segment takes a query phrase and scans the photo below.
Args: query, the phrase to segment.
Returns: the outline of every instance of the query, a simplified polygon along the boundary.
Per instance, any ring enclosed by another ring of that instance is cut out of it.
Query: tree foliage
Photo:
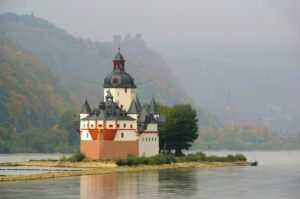
[[[165,128],[164,130],[160,132],[160,150],[168,151],[175,150],[175,155],[181,155],[183,149],[188,150],[191,146],[192,142],[197,139],[198,135],[197,130],[198,132],[197,116],[196,111],[192,108],[190,104],[181,104],[170,107],[159,105],[159,110],[160,114],[164,115],[166,119]]]
[[[74,113],[70,110],[75,103],[73,97],[64,86],[59,77],[56,76],[41,63],[19,47],[7,39],[6,36],[0,33],[0,127],[0,153],[27,152],[68,152],[78,150],[79,137],[72,126]]]

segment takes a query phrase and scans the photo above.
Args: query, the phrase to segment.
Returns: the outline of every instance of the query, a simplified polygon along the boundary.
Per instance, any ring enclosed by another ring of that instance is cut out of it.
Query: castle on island
[[[125,71],[125,60],[119,49],[113,61],[113,70],[105,77],[103,86],[104,92],[104,99],[101,100],[97,108],[91,109],[87,100],[85,101],[80,113],[79,119],[78,131],[80,135],[80,152],[85,154],[87,159],[105,159],[125,157],[129,155],[140,156],[152,156],[159,153],[159,130],[164,126],[164,118],[158,114],[154,98],[150,99],[150,104],[146,104],[142,106],[137,95],[137,87],[131,75]]]

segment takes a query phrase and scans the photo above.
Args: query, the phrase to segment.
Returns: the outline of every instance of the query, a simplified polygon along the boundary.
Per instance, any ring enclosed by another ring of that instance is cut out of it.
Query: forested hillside
[[[100,43],[73,37],[66,32],[47,21],[30,15],[2,14],[0,17],[0,30],[4,32],[10,39],[18,43],[23,48],[28,50],[46,65],[49,69],[63,78],[65,83],[71,91],[75,93],[82,103],[87,97],[93,104],[97,104],[102,94],[102,85],[104,77],[112,70],[112,60],[120,44],[122,53],[125,57],[126,61],[126,70],[135,78],[135,82],[147,82],[142,84],[138,84],[139,88],[138,92],[142,100],[151,98],[153,93],[157,100],[167,104],[171,104],[190,101],[186,94],[181,88],[177,80],[173,75],[171,71],[166,65],[160,55],[147,47],[146,43],[139,34],[134,37],[127,35],[124,39],[118,38],[113,42]],[[98,83],[93,85],[92,81]]]
[[[75,103],[75,98],[61,82],[60,78],[56,76],[40,62],[8,39],[4,34],[0,33],[0,99],[0,152],[5,152],[56,151],[56,146],[48,146],[51,145],[57,145],[57,143],[48,143],[49,140],[54,139],[59,140],[68,139],[68,132],[59,128],[59,119],[64,112],[70,109]],[[60,150],[68,150],[68,140],[64,146],[58,146]],[[69,113],[69,119],[71,122],[74,115]],[[70,135],[70,140],[76,139],[76,134],[73,134],[73,139]],[[57,137],[53,137],[55,133]],[[64,125],[68,123],[67,120]]]

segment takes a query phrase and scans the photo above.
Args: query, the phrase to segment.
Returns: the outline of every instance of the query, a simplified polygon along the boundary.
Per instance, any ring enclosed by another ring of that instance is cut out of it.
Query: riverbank
[[[27,161],[29,162],[8,163],[4,163],[0,164],[0,166],[7,166],[11,165],[18,166],[45,166],[62,167],[85,168],[91,168],[87,170],[73,171],[69,171],[53,172],[36,174],[26,175],[18,175],[4,176],[0,176],[0,181],[12,181],[29,180],[46,179],[53,178],[74,176],[91,175],[103,174],[112,173],[116,173],[133,172],[154,170],[171,169],[199,168],[200,169],[213,168],[222,167],[245,166],[249,166],[252,164],[248,162],[208,162],[204,161],[198,162],[187,162],[177,163],[158,165],[150,165],[128,166],[118,166],[112,162],[100,162],[86,161],[74,163],[70,162],[60,161]]]

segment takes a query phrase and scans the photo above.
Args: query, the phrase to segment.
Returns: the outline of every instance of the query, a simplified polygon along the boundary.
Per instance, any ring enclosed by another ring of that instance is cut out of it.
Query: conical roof
[[[136,96],[136,102],[138,110],[140,110],[142,107],[140,102],[138,96]]]
[[[139,111],[139,109],[135,100],[133,99],[130,106],[128,110],[128,114],[137,114]]]
[[[157,114],[156,105],[156,103],[153,97],[150,104],[150,107],[148,113],[151,114]]]
[[[123,56],[120,52],[120,48],[118,48],[118,52],[115,56],[115,61],[125,61]]]
[[[86,99],[84,104],[82,108],[80,113],[85,114],[89,114],[91,111],[90,105],[89,104],[87,100],[88,99]]]
[[[147,104],[145,104],[141,109],[139,114],[138,121],[141,122],[145,122],[146,120],[146,118],[148,114],[149,105]]]

